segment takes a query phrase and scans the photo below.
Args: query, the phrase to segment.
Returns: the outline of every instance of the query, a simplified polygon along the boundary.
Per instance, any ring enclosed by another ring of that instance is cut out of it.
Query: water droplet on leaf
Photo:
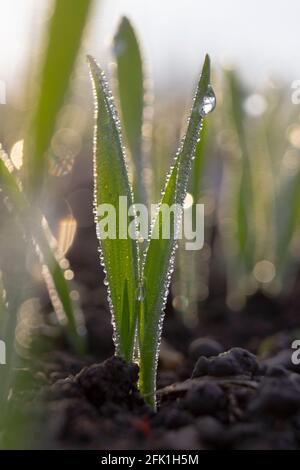
[[[216,105],[216,97],[213,89],[211,85],[208,85],[207,92],[202,101],[200,105],[199,110],[201,116],[204,117],[208,114],[213,111]]]

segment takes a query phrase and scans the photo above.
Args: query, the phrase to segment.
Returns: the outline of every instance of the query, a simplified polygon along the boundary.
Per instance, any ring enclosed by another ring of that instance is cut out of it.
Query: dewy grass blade
[[[27,169],[28,189],[34,194],[42,184],[46,163],[45,153],[48,149],[56,121],[57,116],[67,90],[70,77],[77,55],[92,0],[56,0],[54,12],[50,23],[47,49],[41,75],[41,81],[40,94],[37,98],[37,102],[28,133],[29,137],[26,142],[25,153]]]
[[[119,235],[119,229],[127,210],[120,207],[120,196],[128,208],[133,205],[133,198],[129,182],[121,136],[119,121],[113,99],[104,75],[94,59],[88,57],[94,90],[96,111],[96,120],[94,142],[94,173],[95,183],[94,204],[95,216],[101,252],[101,261],[106,273],[106,281],[108,288],[108,296],[114,327],[114,337],[116,352],[127,360],[132,360],[135,339],[137,314],[135,309],[138,280],[138,262],[139,262],[137,241],[127,236],[122,239]],[[100,232],[98,223],[100,219],[97,215],[98,206],[108,204],[115,209],[116,217],[116,239],[102,237]],[[128,310],[126,314],[130,320],[123,319],[123,306],[124,284],[125,279],[128,296]],[[122,334],[122,325],[125,321],[129,322],[129,333],[125,338]]]
[[[118,90],[121,112],[121,118],[127,143],[130,150],[135,171],[134,182],[138,202],[146,202],[145,188],[143,184],[143,162],[142,133],[144,102],[144,86],[143,63],[142,56],[137,38],[134,30],[128,19],[124,17],[121,22],[114,38],[114,50],[117,66],[117,76]]]
[[[201,183],[202,171],[204,164],[204,159],[205,149],[207,141],[207,123],[208,122],[204,121],[201,131],[201,138],[197,144],[195,154],[194,167],[191,180],[190,188],[191,196],[192,194],[194,204],[196,204],[198,200],[200,193],[200,187]]]
[[[176,231],[180,221],[180,216],[176,215],[171,223],[170,239],[164,239],[162,235],[162,207],[166,204],[170,207],[175,203],[182,207],[186,195],[187,187],[203,118],[215,107],[215,96],[210,84],[210,59],[206,56],[200,80],[198,86],[189,120],[186,134],[177,153],[174,164],[167,181],[153,226],[148,248],[146,252],[143,269],[143,278],[146,284],[145,297],[141,302],[139,326],[140,372],[140,388],[143,394],[149,397],[149,402],[155,407],[155,389],[156,373],[163,318],[163,313],[167,299],[168,291],[174,264],[174,258],[177,244],[176,237]],[[157,238],[153,237],[153,233],[160,234]]]
[[[122,307],[121,328],[121,337],[127,338],[130,334],[130,315],[129,317],[128,313],[130,310],[129,300],[128,293],[128,285],[127,278],[124,283],[123,293],[122,302]]]

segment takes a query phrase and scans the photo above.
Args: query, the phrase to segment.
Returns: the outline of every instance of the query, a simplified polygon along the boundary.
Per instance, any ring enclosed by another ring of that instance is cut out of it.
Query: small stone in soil
[[[178,381],[178,377],[176,373],[173,371],[163,371],[158,374],[157,384],[157,388],[158,390],[162,388],[166,387]]]
[[[279,353],[272,357],[264,360],[262,363],[269,368],[272,367],[279,366],[291,371],[295,372],[299,374],[300,374],[300,365],[294,365],[291,360],[291,351],[290,349],[286,349],[279,352]]]
[[[234,447],[239,442],[246,439],[246,440],[259,437],[264,431],[263,425],[259,422],[257,423],[237,423],[232,425],[230,429],[227,431],[225,440],[229,443]]]
[[[175,431],[170,431],[164,435],[163,440],[164,450],[165,448],[169,449],[180,450],[184,449],[187,450],[192,450],[196,448],[199,449],[199,442],[197,428],[193,425],[189,425]]]
[[[83,398],[82,391],[78,384],[73,381],[73,378],[68,378],[66,379],[62,379],[57,381],[47,389],[46,388],[45,394],[46,398],[50,401],[63,399],[68,398]]]
[[[224,439],[224,427],[220,421],[215,418],[211,416],[203,416],[197,420],[196,424],[201,440],[206,443],[215,443]]]
[[[112,357],[101,363],[85,368],[76,376],[74,380],[81,388],[87,399],[98,408],[103,406],[106,407],[111,403],[117,404],[120,408],[124,407],[145,406],[144,401],[137,391],[138,371],[138,366],[132,362],[128,364],[122,359],[118,357]]]
[[[255,356],[248,351],[241,348],[234,348],[215,357],[207,358],[202,356],[198,360],[195,366],[192,376],[193,378],[208,375],[218,377],[241,375],[249,375],[251,376],[257,372],[259,366]]]
[[[189,348],[188,354],[192,361],[196,361],[200,356],[209,357],[216,356],[223,352],[224,352],[224,348],[216,341],[212,339],[208,338],[198,338],[192,342]]]
[[[193,423],[194,419],[192,415],[186,411],[175,407],[166,406],[166,407],[159,411],[161,412],[155,416],[152,422],[154,426],[163,426],[169,429],[175,429],[183,427]]]
[[[289,377],[282,376],[280,377],[266,377],[262,383],[255,399],[250,404],[248,409],[251,414],[258,415],[271,415],[275,417],[284,418],[300,410],[300,385]]]
[[[279,377],[288,376],[288,371],[283,367],[278,365],[276,366],[270,366],[268,367],[266,372],[266,376],[271,377]]]
[[[190,389],[187,393],[183,401],[183,405],[185,409],[186,409],[195,415],[208,414],[214,413],[216,411],[220,408],[224,406],[225,402],[226,402],[224,393],[220,387],[216,384],[208,382],[204,382]]]

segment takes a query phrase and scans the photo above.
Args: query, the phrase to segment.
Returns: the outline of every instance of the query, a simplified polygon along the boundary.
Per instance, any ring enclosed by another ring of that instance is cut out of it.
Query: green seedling
[[[125,239],[104,239],[98,231],[101,253],[101,262],[105,270],[109,303],[113,319],[116,353],[128,360],[138,359],[140,369],[139,388],[150,404],[155,408],[155,389],[157,365],[165,306],[174,265],[174,258],[177,245],[176,232],[180,222],[180,216],[171,222],[169,239],[163,238],[162,211],[163,204],[170,206],[177,204],[182,207],[185,198],[195,152],[200,136],[203,118],[215,107],[215,96],[210,84],[210,59],[206,56],[189,119],[186,132],[168,175],[157,212],[152,222],[152,229],[145,249],[142,253],[136,241],[129,237]],[[123,223],[119,214],[119,197],[125,198],[129,206],[134,202],[128,175],[121,135],[121,126],[112,94],[103,72],[93,58],[88,57],[95,98],[96,119],[94,145],[95,215],[95,220],[98,225],[97,207],[102,204],[110,204],[115,207],[117,216],[117,228]],[[133,222],[138,223],[133,214]]]

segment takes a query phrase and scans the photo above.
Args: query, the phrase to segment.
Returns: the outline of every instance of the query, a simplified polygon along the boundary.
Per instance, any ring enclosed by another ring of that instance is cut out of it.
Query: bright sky
[[[214,64],[218,64],[225,59],[237,64],[242,73],[252,83],[262,80],[270,73],[287,78],[290,82],[300,78],[300,43],[299,30],[300,4],[299,0],[209,0],[209,2],[202,0],[97,0],[91,27],[91,38],[86,47],[102,62],[107,60],[105,53],[108,49],[108,43],[121,15],[126,14],[132,19],[140,35],[156,83],[167,82],[171,86],[185,80],[189,82],[193,81],[202,63],[205,52],[209,52]],[[38,21],[49,0],[1,0],[0,5],[0,79],[9,81],[21,80],[20,72],[29,54],[37,45],[37,33],[43,25]]]

